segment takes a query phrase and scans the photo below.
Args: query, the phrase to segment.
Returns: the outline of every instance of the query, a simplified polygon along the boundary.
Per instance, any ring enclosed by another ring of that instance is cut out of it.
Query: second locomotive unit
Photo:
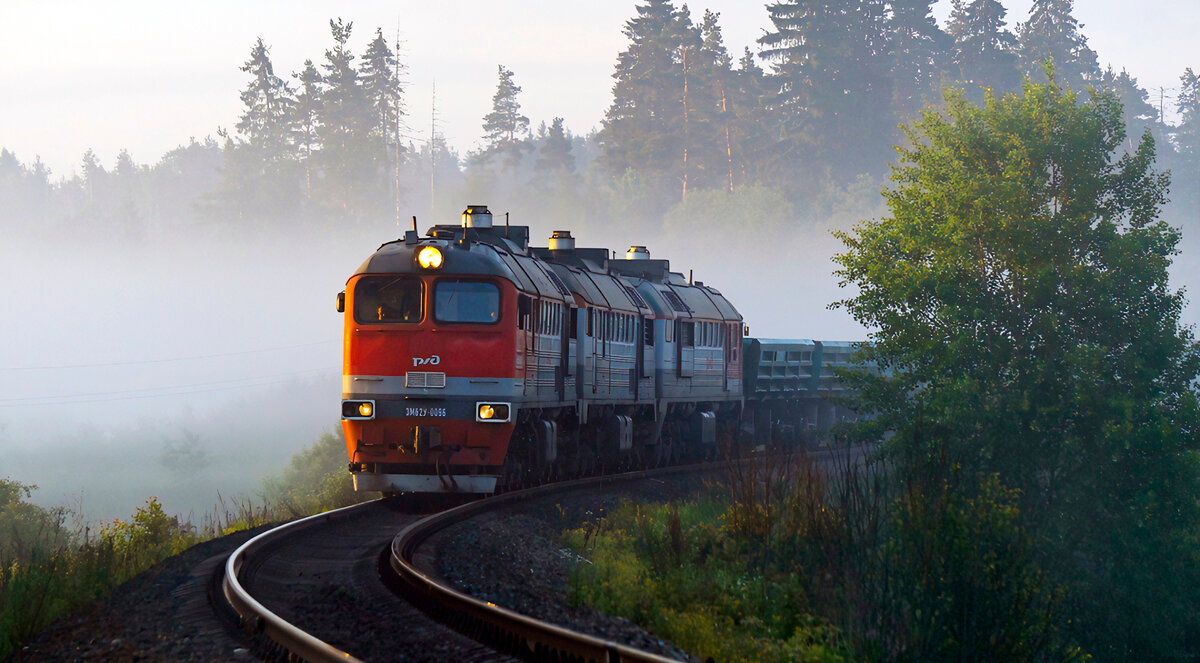
[[[402,239],[384,244],[358,268],[339,297],[339,309],[345,312],[342,420],[356,491],[489,493],[518,484],[627,464],[671,462],[685,456],[713,455],[719,436],[733,435],[743,404],[741,315],[719,291],[671,271],[667,260],[652,259],[644,247],[632,246],[624,259],[614,259],[606,249],[577,248],[569,232],[554,231],[546,247],[530,247],[527,226],[496,226],[486,206],[471,205],[456,225],[436,225],[423,236],[411,229]]]

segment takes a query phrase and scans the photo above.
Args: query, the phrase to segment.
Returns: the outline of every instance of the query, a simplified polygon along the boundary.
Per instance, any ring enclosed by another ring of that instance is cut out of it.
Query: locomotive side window
[[[695,347],[695,333],[694,322],[680,322],[679,335],[679,341],[682,346],[689,347]]]
[[[518,329],[527,330],[530,328],[531,304],[531,298],[525,295],[519,295],[518,300]]]
[[[434,289],[434,318],[440,323],[476,323],[493,324],[499,320],[500,306],[499,288],[492,283],[473,281],[442,280],[436,283]]]
[[[383,323],[419,323],[423,316],[423,285],[419,278],[408,276],[368,276],[360,279],[354,286],[353,309],[355,321],[362,324]]]

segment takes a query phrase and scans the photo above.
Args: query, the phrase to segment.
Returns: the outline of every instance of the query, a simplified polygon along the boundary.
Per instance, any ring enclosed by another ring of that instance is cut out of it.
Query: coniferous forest
[[[1180,72],[1178,93],[1160,105],[1117,63],[1102,66],[1072,12],[1072,0],[1036,0],[1027,17],[1009,17],[998,0],[956,0],[945,26],[933,20],[930,0],[786,0],[766,6],[770,26],[754,50],[731,54],[723,42],[719,15],[666,0],[639,1],[625,26],[626,47],[616,57],[612,99],[600,127],[576,134],[558,118],[529,118],[521,112],[521,73],[499,64],[491,112],[481,119],[482,148],[457,154],[438,133],[414,140],[405,115],[408,104],[427,102],[406,97],[406,66],[379,28],[357,53],[349,44],[362,28],[345,19],[330,20],[329,46],[294,73],[274,70],[268,35],[248,46],[238,121],[207,138],[190,140],[145,166],[123,151],[113,164],[102,164],[90,150],[82,155],[77,172],[63,178],[4,149],[0,157],[0,220],[14,235],[98,234],[130,241],[184,231],[237,236],[256,230],[393,227],[411,214],[448,213],[468,200],[495,201],[524,219],[564,217],[648,231],[705,207],[772,213],[776,223],[825,225],[841,204],[871,212],[897,146],[906,142],[899,126],[916,121],[923,107],[941,108],[946,88],[961,88],[971,102],[1020,90],[1023,78],[1045,81],[1048,61],[1059,84],[1086,99],[1090,90],[1111,91],[1121,101],[1131,147],[1146,132],[1155,140],[1158,167],[1173,172],[1172,201],[1180,223],[1200,197],[1200,78],[1191,67]]]

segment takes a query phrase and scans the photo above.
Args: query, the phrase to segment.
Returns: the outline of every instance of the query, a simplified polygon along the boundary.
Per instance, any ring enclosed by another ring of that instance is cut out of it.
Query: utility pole
[[[436,144],[436,80],[433,84],[431,111],[431,126],[429,143],[430,159],[430,218],[434,218],[435,196],[435,184],[436,162],[435,150]]]
[[[400,74],[401,70],[400,59],[400,24],[398,19],[397,23],[395,47],[395,69],[394,74],[397,87],[396,112],[394,131],[394,146],[395,150],[394,171],[394,210],[398,230],[401,226],[401,207],[400,200],[401,178],[401,150],[402,102],[400,96]]]

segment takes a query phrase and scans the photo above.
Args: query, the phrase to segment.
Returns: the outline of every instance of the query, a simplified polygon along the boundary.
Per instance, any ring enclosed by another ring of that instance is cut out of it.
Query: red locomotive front
[[[474,207],[465,212],[462,232],[438,226],[429,237],[419,238],[413,230],[402,240],[385,244],[349,279],[344,296],[343,426],[356,490],[388,493],[454,491],[485,493],[494,492],[515,422],[520,370],[516,331],[517,293],[507,265],[487,246],[469,241],[466,235],[472,227],[491,227],[486,207]]]
[[[719,430],[735,431],[742,401],[739,340],[740,316],[718,291],[670,270],[667,260],[651,260],[644,247],[635,247],[620,261],[606,249],[576,247],[568,231],[555,231],[547,247],[530,247],[528,226],[493,226],[486,206],[470,206],[459,225],[436,225],[422,238],[414,229],[399,240],[382,245],[349,279],[339,307],[345,314],[342,418],[356,491],[483,493],[646,462],[667,462],[713,455]]]

